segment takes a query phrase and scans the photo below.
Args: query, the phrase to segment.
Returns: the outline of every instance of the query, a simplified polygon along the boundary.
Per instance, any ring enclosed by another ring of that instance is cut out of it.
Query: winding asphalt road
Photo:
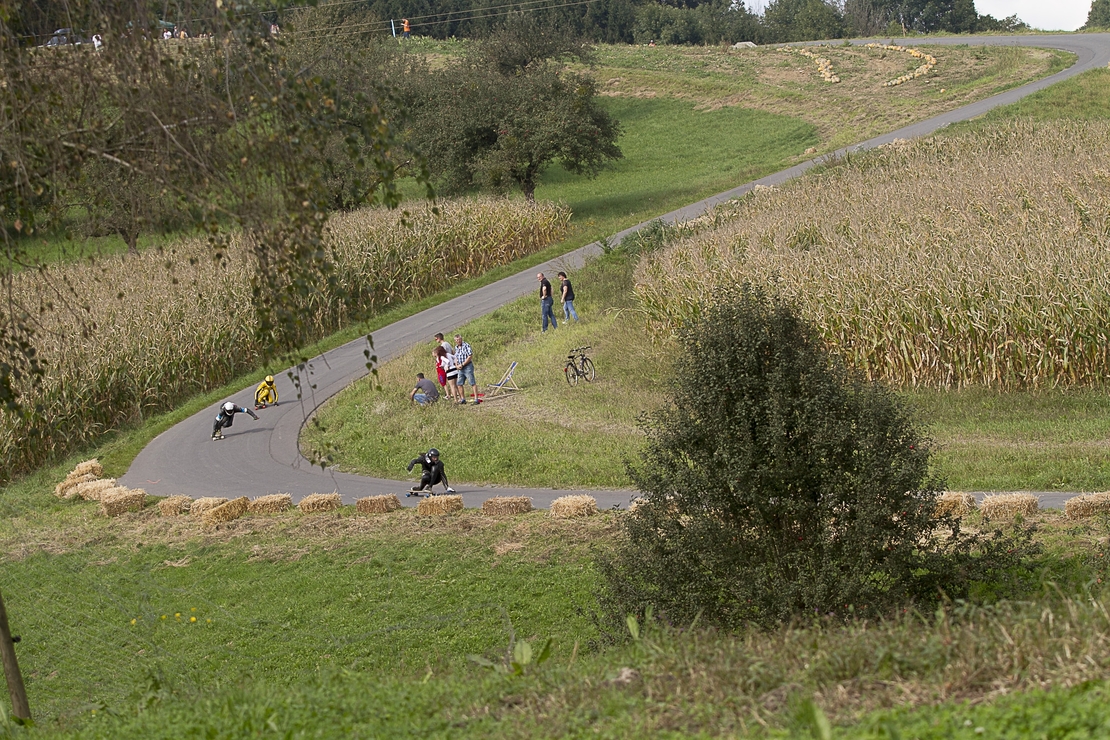
[[[298,436],[303,425],[323,402],[366,374],[367,342],[362,338],[312,359],[300,373],[301,399],[286,373],[275,376],[283,404],[259,412],[260,422],[241,414],[223,442],[211,442],[210,435],[216,407],[196,414],[155,438],[136,458],[120,483],[156,495],[252,497],[273,493],[291,493],[295,501],[311,493],[339,491],[347,504],[362,496],[402,492],[409,487],[407,482],[344,474],[314,466],[299,453]],[[896,40],[903,44],[942,45],[1010,45],[1061,49],[1076,54],[1077,62],[1065,71],[832,153],[834,157],[879,146],[895,140],[922,137],[956,121],[965,121],[1085,71],[1110,64],[1110,34],[960,37]],[[435,332],[450,333],[470,321],[535,290],[535,273],[575,269],[601,250],[595,243],[384,327],[373,334],[374,350],[379,362],[389,361],[419,343],[428,343]],[[822,156],[666,214],[662,218],[668,222],[688,220],[725,201],[740,196],[756,186],[782,184],[825,160]],[[560,495],[584,491],[490,487],[455,483],[467,507],[477,507],[490,495],[527,495],[542,509]],[[633,491],[590,491],[602,508],[628,504]],[[479,346],[475,362],[480,383],[496,382],[504,369],[483,365]],[[1042,505],[1060,507],[1071,494],[1041,493]],[[253,386],[230,396],[230,400],[247,407],[253,406]],[[615,235],[614,243],[643,227],[646,222]],[[482,408],[467,407],[465,413],[482,413]],[[398,476],[407,462],[398,460]],[[401,498],[411,506],[416,500]],[[856,45],[870,40],[853,40]]]

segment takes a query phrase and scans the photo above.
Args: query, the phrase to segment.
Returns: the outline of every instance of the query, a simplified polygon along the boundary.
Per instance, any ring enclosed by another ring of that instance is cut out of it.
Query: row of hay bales
[[[60,498],[100,501],[102,514],[116,516],[127,511],[141,510],[145,506],[146,491],[119,486],[114,479],[103,479],[102,465],[95,459],[79,463],[56,488],[54,493]],[[167,517],[188,515],[199,518],[208,526],[234,520],[246,514],[269,514],[283,512],[293,508],[291,494],[273,494],[251,500],[245,497],[230,500],[222,497],[205,497],[197,499],[179,495],[162,499],[158,504],[160,514]],[[587,494],[560,497],[552,503],[550,511],[554,518],[575,518],[598,514],[597,501]],[[509,516],[533,511],[531,497],[493,497],[483,502],[482,513],[491,516]],[[421,499],[417,508],[417,515],[430,516],[445,515],[461,511],[464,505],[460,495],[445,495]],[[396,493],[357,499],[356,512],[366,515],[386,514],[403,508]],[[303,498],[296,506],[303,513],[320,513],[338,510],[343,505],[339,493],[315,493]]]
[[[946,492],[939,497],[936,511],[937,517],[947,515],[956,518],[961,518],[978,510],[985,519],[1012,519],[1019,515],[1026,517],[1035,513],[1039,507],[1039,500],[1034,494],[1016,493],[988,495],[980,505],[972,494],[960,492]],[[1110,514],[1110,492],[1077,495],[1066,501],[1064,510],[1067,518],[1072,519],[1086,518],[1102,514]]]
[[[126,512],[141,510],[145,504],[146,492],[141,489],[132,489],[119,485],[114,478],[102,478],[103,468],[97,459],[91,459],[78,464],[55,489],[55,496],[66,500],[79,499],[99,502],[100,510],[103,515],[110,517],[118,516]]]

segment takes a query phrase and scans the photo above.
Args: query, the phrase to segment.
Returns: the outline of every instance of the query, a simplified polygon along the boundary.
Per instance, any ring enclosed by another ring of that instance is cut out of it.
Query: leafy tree
[[[822,0],[775,0],[766,7],[763,20],[778,41],[816,40],[840,38],[844,34],[843,19],[838,8]]]
[[[801,615],[875,615],[916,600],[933,600],[942,586],[956,596],[966,595],[974,563],[1005,563],[1014,547],[985,546],[992,555],[977,561],[969,556],[974,542],[954,527],[948,537],[935,536],[934,505],[940,484],[928,475],[929,447],[910,414],[891,392],[850,372],[827,351],[816,332],[789,306],[748,287],[725,295],[679,335],[670,405],[646,418],[647,444],[641,461],[629,470],[643,497],[638,508],[624,519],[626,538],[614,556],[600,562],[606,585],[601,603],[617,619],[653,604],[669,620],[687,624],[696,617],[724,626],[752,622],[769,625]]]
[[[1084,29],[1105,28],[1110,28],[1110,0],[1093,0]]]
[[[616,143],[620,125],[598,104],[596,83],[587,75],[566,71],[552,57],[584,56],[587,50],[560,32],[529,32],[507,28],[504,33],[476,45],[474,51],[459,63],[417,80],[407,92],[415,117],[412,133],[414,145],[423,152],[444,189],[458,192],[477,185],[499,190],[517,187],[532,201],[539,176],[554,161],[575,174],[594,175],[607,161],[622,156]]]
[[[357,191],[360,198],[396,205],[400,197],[396,182],[408,163],[403,117],[392,107],[358,91],[345,98],[335,80],[288,63],[283,40],[270,38],[255,9],[224,3],[208,9],[205,24],[212,29],[212,39],[152,43],[146,30],[155,27],[158,18],[147,6],[93,1],[71,6],[82,14],[74,26],[103,29],[104,48],[29,49],[10,22],[9,6],[0,6],[0,233],[6,258],[0,266],[0,288],[10,285],[14,269],[35,263],[27,249],[29,238],[73,201],[84,203],[93,222],[110,220],[123,201],[87,197],[89,184],[119,182],[132,194],[181,203],[180,212],[208,233],[217,258],[233,232],[241,234],[255,257],[254,297],[258,331],[275,353],[300,345],[309,330],[305,317],[322,281],[335,282],[323,240],[328,211],[334,200],[331,184],[333,133],[341,130],[346,162],[368,186]],[[34,312],[81,304],[73,289],[58,285],[58,299],[43,307],[8,302],[0,311],[0,402],[13,412],[20,409],[19,397],[42,372],[35,350]],[[132,223],[150,222],[158,209],[136,201]]]

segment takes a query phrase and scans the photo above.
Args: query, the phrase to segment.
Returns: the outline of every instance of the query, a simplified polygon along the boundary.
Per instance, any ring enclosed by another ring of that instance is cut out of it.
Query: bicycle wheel
[[[577,384],[578,376],[577,370],[573,363],[568,362],[564,368],[565,376],[569,385],[574,386]]]
[[[581,372],[584,379],[588,382],[592,382],[596,376],[594,365],[590,359],[583,357],[581,363]]]

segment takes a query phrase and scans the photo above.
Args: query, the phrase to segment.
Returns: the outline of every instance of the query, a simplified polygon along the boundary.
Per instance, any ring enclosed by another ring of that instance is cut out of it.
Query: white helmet
[[[222,409],[225,412],[230,413],[236,410],[236,405],[232,402],[228,401],[223,404]]]

